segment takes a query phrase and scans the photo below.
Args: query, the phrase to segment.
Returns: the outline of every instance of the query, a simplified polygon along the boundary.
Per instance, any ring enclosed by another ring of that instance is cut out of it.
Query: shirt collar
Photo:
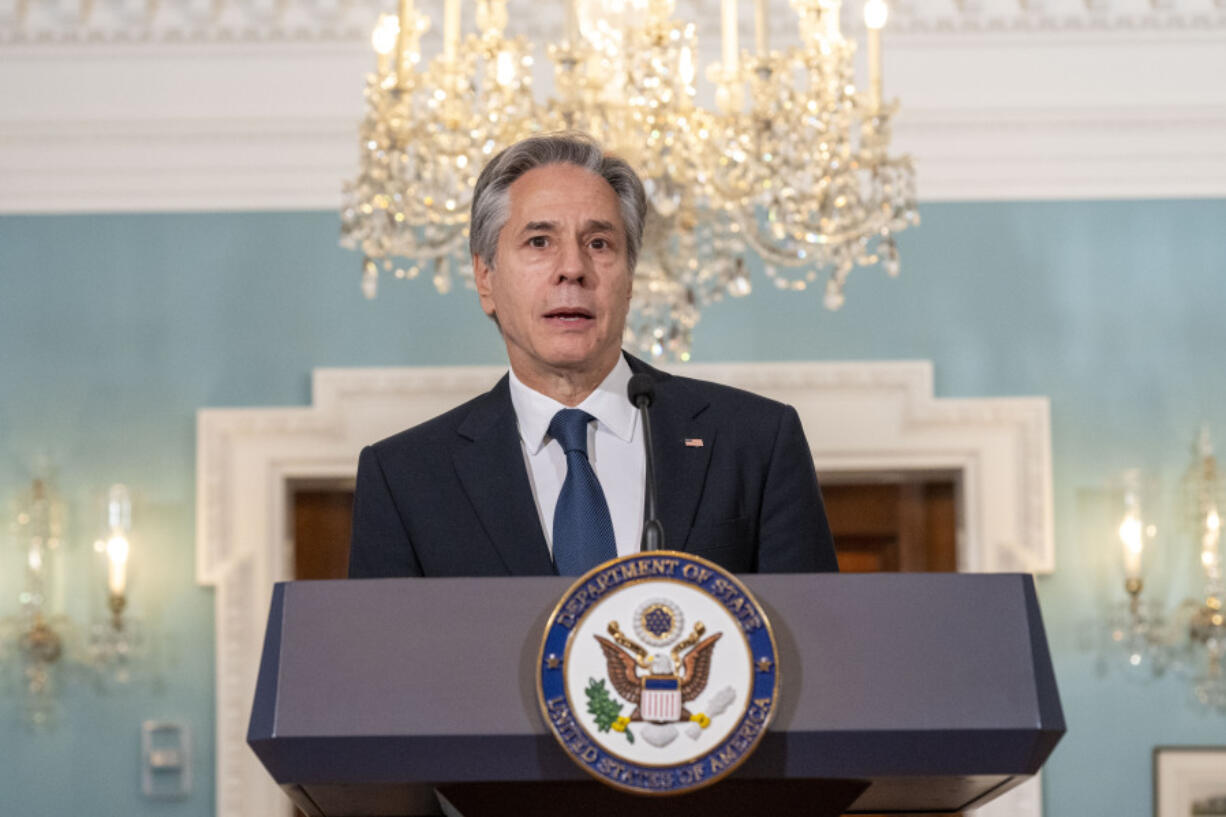
[[[632,372],[624,356],[619,354],[617,363],[597,388],[577,407],[594,416],[598,423],[624,442],[632,441],[637,413],[627,397],[627,388]],[[532,389],[519,380],[512,369],[509,373],[510,394],[522,440],[529,453],[534,455],[546,443],[548,426],[556,412],[567,407],[554,399]]]

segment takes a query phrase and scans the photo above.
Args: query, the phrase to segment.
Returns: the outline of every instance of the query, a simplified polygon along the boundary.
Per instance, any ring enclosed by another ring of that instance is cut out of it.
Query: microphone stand
[[[664,549],[664,530],[657,513],[656,490],[654,463],[654,451],[649,413],[648,409],[654,397],[654,385],[648,375],[638,374],[631,379],[629,394],[632,402],[639,410],[643,431],[645,451],[645,477],[646,489],[644,513],[644,524],[641,540],[641,550],[645,552]]]

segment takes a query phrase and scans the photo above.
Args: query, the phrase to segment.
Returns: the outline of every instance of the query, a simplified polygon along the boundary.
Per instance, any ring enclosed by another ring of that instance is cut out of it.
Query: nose
[[[577,237],[562,242],[557,271],[559,283],[573,282],[583,284],[590,274],[589,260],[585,252],[582,239]]]

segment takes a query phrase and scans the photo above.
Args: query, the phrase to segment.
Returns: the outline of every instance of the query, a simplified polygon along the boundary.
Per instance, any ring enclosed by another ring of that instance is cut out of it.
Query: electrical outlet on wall
[[[192,780],[190,730],[186,723],[171,721],[157,721],[149,720],[142,723],[141,732],[142,762],[142,791],[149,799],[165,800],[185,799],[190,793]]]

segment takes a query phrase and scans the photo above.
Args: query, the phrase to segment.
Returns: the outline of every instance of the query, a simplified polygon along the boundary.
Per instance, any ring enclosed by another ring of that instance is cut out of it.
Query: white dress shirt
[[[640,548],[645,492],[645,456],[637,410],[627,399],[627,386],[632,373],[624,357],[619,355],[617,364],[600,385],[577,407],[596,418],[588,427],[588,458],[596,474],[609,507],[619,556],[638,552]],[[517,418],[527,470],[546,541],[552,554],[553,517],[562,485],[567,473],[566,457],[559,443],[549,436],[547,430],[555,412],[568,407],[526,386],[510,371],[510,396]]]

